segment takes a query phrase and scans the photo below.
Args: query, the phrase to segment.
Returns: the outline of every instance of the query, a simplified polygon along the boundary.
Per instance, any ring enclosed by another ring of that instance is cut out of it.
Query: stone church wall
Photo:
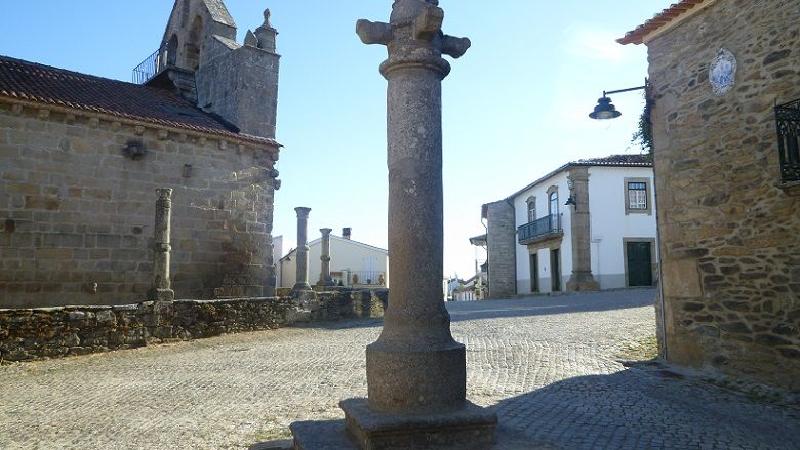
[[[152,243],[156,188],[172,188],[172,286],[179,298],[210,298],[219,287],[229,295],[264,295],[263,286],[271,275],[274,166],[278,149],[262,144],[227,141],[204,135],[145,127],[103,116],[87,117],[0,102],[0,304],[0,308],[55,306],[71,304],[110,304],[144,300],[152,279]]]
[[[775,186],[780,180],[774,105],[800,98],[800,12],[796,0],[720,0],[649,42],[651,94],[655,102],[653,117],[655,148],[654,156],[666,313],[666,340],[669,359],[678,363],[722,370],[800,391],[800,263],[800,198],[791,191]],[[721,48],[729,49],[739,62],[734,88],[725,95],[714,95],[709,79],[709,65]]]

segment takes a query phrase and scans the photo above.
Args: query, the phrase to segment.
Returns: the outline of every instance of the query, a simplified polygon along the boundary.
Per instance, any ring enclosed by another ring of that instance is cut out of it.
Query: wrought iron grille
[[[162,46],[135,67],[132,73],[132,82],[136,84],[145,84],[167,67],[165,47]]]
[[[783,182],[791,182],[800,181],[800,99],[784,104],[775,107],[776,120],[778,137],[778,145],[781,176]]]
[[[535,239],[541,237],[548,235],[562,232],[561,221],[561,214],[556,215],[551,215],[541,218],[520,226],[518,229],[518,239],[521,244]]]

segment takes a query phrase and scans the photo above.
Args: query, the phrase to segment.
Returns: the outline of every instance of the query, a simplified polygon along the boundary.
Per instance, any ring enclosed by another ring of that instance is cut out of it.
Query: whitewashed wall
[[[625,272],[624,239],[656,239],[656,222],[654,196],[653,168],[625,167],[590,167],[590,181],[589,182],[592,243],[592,272],[600,283],[602,289],[609,289],[626,287]],[[626,215],[625,178],[649,178],[648,191],[648,200],[651,207],[651,215],[635,213]],[[653,251],[657,252],[656,245]]]
[[[517,227],[524,224],[528,223],[527,199],[531,196],[536,197],[536,205],[537,219],[549,214],[549,201],[547,191],[553,185],[557,185],[559,194],[559,211],[562,215],[562,226],[564,234],[560,247],[561,257],[561,285],[562,291],[572,271],[572,257],[570,228],[571,220],[568,207],[564,205],[569,197],[569,192],[567,184],[567,173],[561,172],[518,195],[514,199]],[[530,266],[529,252],[526,246],[517,244],[516,264],[517,268],[517,294],[527,294],[531,292]],[[549,249],[539,249],[538,254],[539,276],[539,292],[545,293],[551,292],[552,282],[552,271]]]

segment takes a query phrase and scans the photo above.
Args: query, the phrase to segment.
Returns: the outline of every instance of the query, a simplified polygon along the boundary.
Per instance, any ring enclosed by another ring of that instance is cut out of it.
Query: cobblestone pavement
[[[0,367],[0,448],[83,449],[165,449],[246,448],[253,443],[283,436],[292,420],[339,418],[338,399],[366,395],[364,346],[378,336],[381,323],[364,321],[233,335],[136,350]],[[616,359],[622,347],[652,337],[654,330],[653,290],[635,290],[546,298],[449,304],[454,337],[468,345],[469,397],[478,404],[496,407],[503,425],[525,435],[533,447],[562,448],[720,448],[800,449],[800,414],[797,410],[754,402],[745,397],[662,370],[623,367]]]

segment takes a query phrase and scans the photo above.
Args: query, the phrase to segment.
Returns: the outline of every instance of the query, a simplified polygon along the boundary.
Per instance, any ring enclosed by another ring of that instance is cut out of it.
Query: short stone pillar
[[[170,243],[171,225],[171,201],[172,189],[156,189],[157,197],[155,213],[154,240],[153,281],[152,287],[148,296],[148,300],[161,301],[170,301],[174,300],[174,292],[171,288],[170,279],[170,255],[171,247]]]
[[[391,255],[392,290],[382,332],[377,341],[367,346],[366,355],[368,398],[344,400],[340,404],[346,415],[347,430],[363,448],[418,448],[424,442],[461,449],[485,449],[492,446],[496,415],[466,400],[466,347],[454,340],[450,331],[450,319],[442,297],[443,262],[443,218],[441,82],[450,73],[450,64],[441,56],[461,57],[471,45],[469,39],[452,37],[442,33],[443,11],[436,0],[395,0],[390,23],[358,21],[357,32],[363,43],[387,45],[390,57],[380,65],[380,72],[388,81],[389,251]]]
[[[599,283],[594,279],[591,269],[591,232],[589,204],[589,171],[587,167],[574,167],[569,170],[569,179],[572,186],[570,194],[574,202],[571,212],[571,240],[573,268],[571,276],[566,285],[566,289],[571,292],[582,291],[596,291],[600,289]]]
[[[322,235],[321,242],[321,257],[320,255],[321,265],[320,277],[317,285],[324,286],[331,286],[334,284],[330,273],[330,263],[331,259],[330,254],[330,233],[334,230],[325,228],[320,230]]]
[[[309,249],[307,237],[308,235],[308,219],[311,209],[306,207],[297,207],[295,209],[297,216],[297,233],[296,264],[296,282],[292,290],[294,292],[312,291],[312,289],[309,283],[309,270],[308,257]]]

